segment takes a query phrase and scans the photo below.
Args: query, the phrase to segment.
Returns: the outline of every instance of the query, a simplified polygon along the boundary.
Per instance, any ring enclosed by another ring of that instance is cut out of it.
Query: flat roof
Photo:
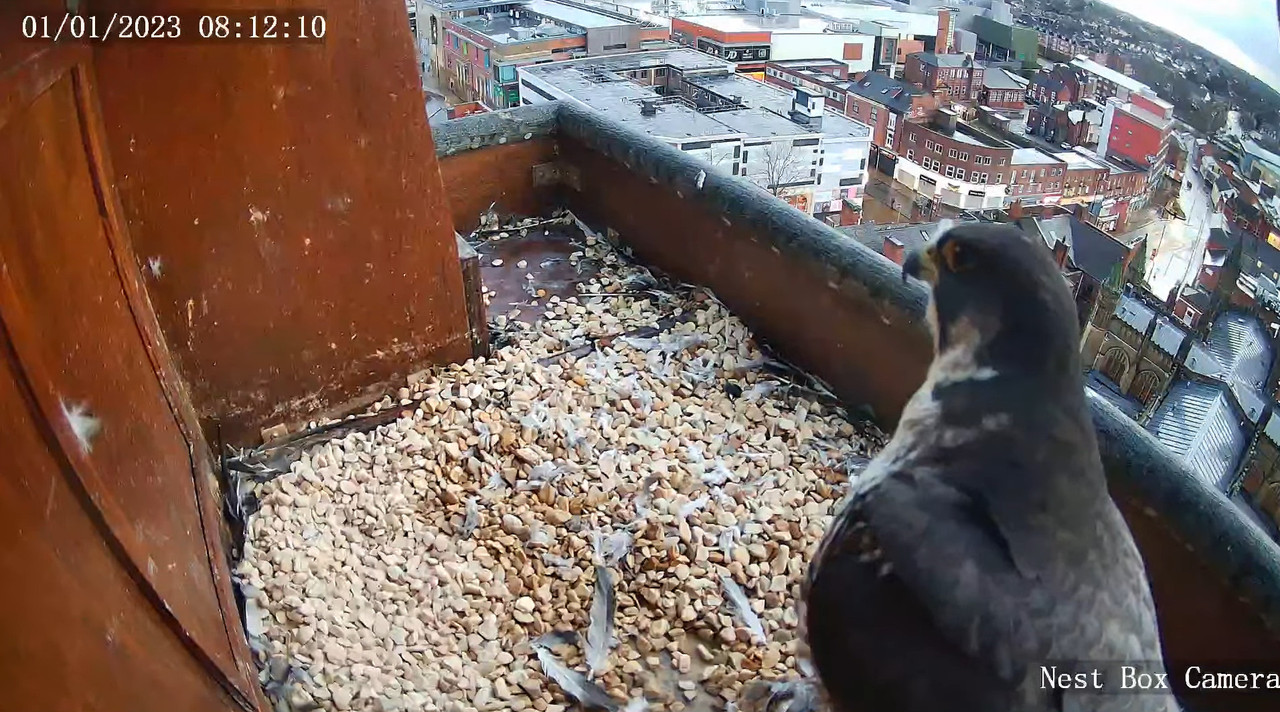
[[[798,59],[774,60],[769,62],[777,66],[789,68],[796,67],[825,66],[846,66],[844,62],[839,60],[828,58],[810,58],[806,59]]]
[[[754,13],[739,11],[712,14],[681,16],[680,20],[710,28],[722,32],[732,33],[739,32],[806,32],[823,33],[831,22],[827,19],[809,15],[790,15],[764,16]]]
[[[1125,87],[1131,91],[1137,91],[1150,88],[1149,86],[1122,73],[1093,61],[1082,55],[1078,55],[1070,64],[1088,72],[1099,76],[1120,86]]]
[[[581,7],[568,5],[548,0],[529,0],[524,4],[527,10],[564,22],[588,29],[634,24],[639,24],[635,21],[618,16],[613,16]]]
[[[1011,165],[1048,164],[1052,164],[1060,162],[1055,156],[1046,153],[1036,148],[1015,148],[1012,155],[1011,160]]]
[[[717,138],[764,138],[786,135],[821,135],[829,139],[869,139],[871,131],[868,126],[828,110],[824,112],[821,128],[817,130],[792,122],[788,117],[794,93],[736,74],[733,64],[686,47],[588,58],[520,67],[521,73],[544,81],[589,107],[608,114],[611,119],[654,137],[679,142]],[[742,108],[703,113],[672,97],[664,97],[626,77],[625,72],[665,66],[681,69],[691,84],[725,97],[739,96],[743,104]],[[653,117],[640,114],[641,99],[658,100],[657,112]]]
[[[1100,169],[1108,167],[1105,164],[1095,160],[1081,153],[1074,151],[1064,151],[1051,154],[1059,160],[1067,164],[1069,168],[1085,168]]]
[[[788,116],[794,100],[794,91],[785,90],[735,73],[707,75],[690,78],[691,83],[727,96],[739,95],[747,106],[764,108],[783,116]],[[872,134],[869,126],[826,108],[823,115],[821,134],[833,138],[868,138]]]
[[[810,135],[821,134],[822,131],[799,125],[792,121],[765,109],[752,108],[740,110],[720,112],[710,115],[713,119],[736,131],[753,138]]]
[[[811,14],[849,22],[872,22],[893,28],[911,35],[935,35],[937,28],[937,8],[921,12],[910,12],[897,9],[886,4],[862,4],[831,2],[805,2],[802,7]]]
[[[558,25],[542,24],[539,19],[526,15],[516,19],[504,13],[488,17],[480,15],[455,19],[455,23],[484,36],[496,43],[510,44],[584,35],[584,31],[567,28]],[[531,36],[518,39],[512,31],[518,28],[534,30]]]

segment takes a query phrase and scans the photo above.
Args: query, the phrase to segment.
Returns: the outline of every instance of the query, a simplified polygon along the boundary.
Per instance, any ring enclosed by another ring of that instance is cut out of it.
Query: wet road
[[[1209,229],[1215,224],[1206,183],[1194,172],[1187,170],[1179,196],[1179,204],[1187,219],[1161,219],[1147,225],[1130,234],[1147,236],[1148,259],[1146,279],[1155,294],[1163,298],[1178,284],[1194,279],[1197,267],[1201,262]]]

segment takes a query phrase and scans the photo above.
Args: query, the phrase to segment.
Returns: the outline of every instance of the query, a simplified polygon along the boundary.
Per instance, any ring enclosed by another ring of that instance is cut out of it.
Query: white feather
[[[63,414],[74,434],[83,452],[87,453],[91,452],[93,439],[101,431],[101,421],[87,412],[87,404],[79,403],[68,405],[64,400],[61,404]]]
[[[580,702],[586,707],[602,708],[611,712],[618,709],[618,703],[610,697],[606,691],[582,674],[566,666],[548,648],[541,645],[535,645],[536,655],[545,675],[560,686],[567,694]]]
[[[612,577],[610,571],[605,566],[596,566],[595,571],[596,576],[595,587],[590,611],[589,624],[586,640],[585,658],[591,675],[593,678],[606,664],[614,636],[615,600]]]
[[[749,630],[759,643],[766,643],[766,636],[762,623],[758,616],[752,609],[746,595],[736,582],[726,575],[722,575],[721,580],[726,599],[730,601],[736,610],[740,620]]]
[[[466,503],[466,512],[464,522],[462,526],[461,533],[463,538],[469,537],[476,529],[479,525],[480,521],[480,514],[476,497],[470,497]]]

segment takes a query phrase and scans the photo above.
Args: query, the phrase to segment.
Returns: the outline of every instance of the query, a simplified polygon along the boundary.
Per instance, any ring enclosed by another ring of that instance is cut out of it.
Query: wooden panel
[[[220,712],[239,708],[186,651],[115,557],[94,523],[93,513],[65,475],[50,447],[55,443],[32,416],[36,408],[19,387],[7,336],[0,328],[0,432],[4,433],[6,463],[0,482],[0,638],[0,678],[5,681],[3,708],[50,712],[96,710]]]
[[[114,161],[124,213],[163,331],[202,418],[220,421],[230,441],[251,440],[260,426],[325,410],[361,396],[429,362],[467,358],[470,352],[462,281],[451,222],[431,141],[403,1],[314,1],[307,5],[327,11],[328,38],[324,44],[226,45],[115,43],[95,47],[95,62],[109,148]],[[169,13],[209,9],[289,7],[283,0],[158,0],[115,3],[124,9]]]
[[[119,505],[138,549],[131,553],[161,596],[207,651],[231,674],[235,669],[226,630],[218,611],[186,443],[167,404],[142,343],[112,261],[85,152],[70,73],[0,130],[0,154],[13,157],[20,170],[0,172],[0,253],[28,321],[39,324],[39,342],[31,345],[31,355],[43,364],[64,407],[84,406],[103,426],[87,454],[104,478],[102,495]]]
[[[172,676],[202,675],[201,709],[251,709],[261,698],[235,609],[218,536],[216,488],[209,486],[210,464],[189,406],[172,373],[131,260],[124,260],[129,244],[118,214],[89,79],[90,50],[84,45],[66,43],[35,53],[0,54],[23,60],[16,66],[0,65],[0,153],[15,169],[0,171],[0,321],[26,403],[0,401],[6,410],[26,408],[48,443],[44,456],[55,460],[67,488],[81,498],[81,519],[95,525],[96,546],[113,556],[111,579],[130,581],[133,610],[116,610],[106,617],[106,644],[89,629],[63,635],[48,626],[38,634],[49,655],[93,661],[95,656],[116,655],[111,665],[97,665],[118,686],[172,668]],[[38,657],[9,660],[9,672],[49,685],[43,696],[13,698],[37,707],[48,697],[56,708],[85,708],[86,699],[98,702],[97,675],[87,675],[84,686],[50,685]],[[15,550],[6,562],[8,570],[57,579],[58,571],[45,571],[50,558],[75,566],[57,546],[58,537],[36,537],[33,541],[48,541],[50,551]],[[166,640],[126,652],[111,647],[129,638],[113,621],[144,617]],[[50,601],[68,602],[69,614],[92,607],[95,582],[88,572],[79,587],[46,591]],[[79,438],[67,413],[81,411],[93,418],[94,430]],[[137,689],[122,699],[152,699],[151,705],[170,703],[160,690]],[[6,627],[0,637],[31,646],[25,626]],[[152,647],[160,656],[173,647],[183,659],[158,663],[144,660]],[[5,613],[21,614],[24,590]],[[2,507],[24,507],[17,497],[8,496]],[[0,532],[0,549],[15,537]],[[43,487],[53,507],[55,486]]]

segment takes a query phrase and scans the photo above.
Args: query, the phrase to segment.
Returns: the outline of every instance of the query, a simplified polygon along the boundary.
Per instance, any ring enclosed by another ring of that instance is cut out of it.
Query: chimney
[[[935,40],[935,47],[934,52],[937,54],[949,54],[952,50],[952,40],[954,29],[954,24],[950,10],[943,9],[938,12],[937,34]]]
[[[1068,255],[1068,251],[1066,241],[1060,240],[1055,243],[1053,250],[1055,261],[1060,269],[1065,268]]]
[[[795,88],[790,116],[792,121],[800,125],[808,127],[816,131],[821,129],[825,101],[822,97],[812,94],[801,88]]]
[[[956,129],[958,116],[954,111],[944,108],[939,108],[934,117],[935,126],[942,132],[948,135],[954,134]]]
[[[903,244],[895,238],[889,237],[884,238],[883,252],[884,256],[900,266],[905,262],[905,249]]]

